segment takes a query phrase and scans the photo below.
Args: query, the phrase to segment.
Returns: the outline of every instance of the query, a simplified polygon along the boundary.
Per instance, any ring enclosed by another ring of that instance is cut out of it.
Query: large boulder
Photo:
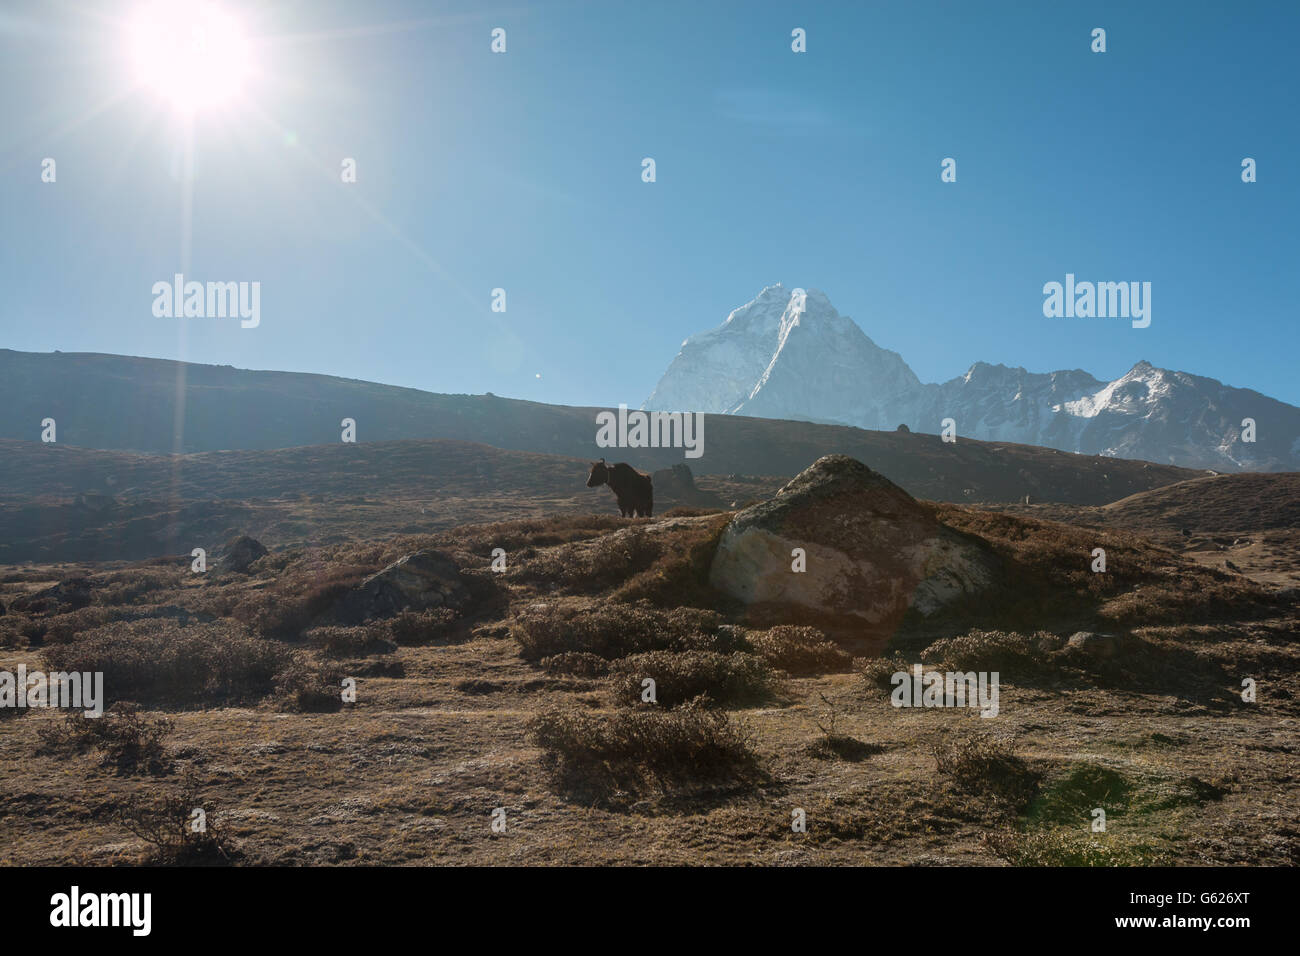
[[[774,498],[739,511],[722,536],[711,566],[710,581],[716,588],[744,602],[785,608],[793,618],[809,614],[855,619],[873,627],[894,627],[910,606],[927,617],[958,598],[987,589],[998,577],[998,560],[984,541],[942,525],[930,510],[887,479],[849,456],[824,456],[778,491]],[[806,571],[793,571],[795,548],[806,554]]]
[[[436,550],[421,550],[406,556],[366,579],[342,598],[339,615],[341,619],[359,622],[370,619],[390,617],[404,610],[420,611],[438,607],[446,607],[456,610],[463,608],[470,600],[470,594],[456,564],[448,555]]]
[[[680,505],[706,507],[720,507],[723,503],[715,494],[701,490],[696,486],[690,467],[682,462],[667,468],[654,471],[652,475],[653,488],[656,502],[661,504],[672,503]]]

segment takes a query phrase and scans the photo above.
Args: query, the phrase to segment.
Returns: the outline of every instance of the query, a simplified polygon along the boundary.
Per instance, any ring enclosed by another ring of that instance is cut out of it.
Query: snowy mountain
[[[923,384],[898,353],[878,347],[850,318],[840,315],[821,291],[783,288],[778,282],[730,314],[719,327],[689,337],[642,408],[657,410],[684,410],[844,424],[870,429],[893,429],[904,423],[917,432],[938,433],[943,419],[953,418],[960,437],[1038,445],[1072,452],[1138,459],[1219,470],[1300,470],[1300,410],[1247,389],[1234,388],[1208,378],[1157,368],[1143,360],[1114,382],[1101,381],[1081,370],[1040,373],[977,362],[965,374],[942,384]],[[1255,442],[1243,440],[1243,419],[1255,420]]]

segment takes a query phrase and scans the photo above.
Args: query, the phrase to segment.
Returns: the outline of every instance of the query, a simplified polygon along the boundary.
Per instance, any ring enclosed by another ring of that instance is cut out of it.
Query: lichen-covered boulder
[[[909,607],[929,616],[958,598],[985,590],[998,579],[999,563],[985,541],[942,525],[930,510],[887,479],[849,456],[824,456],[777,492],[775,498],[740,511],[723,534],[713,560],[709,578],[714,587],[748,604],[772,605],[838,617],[853,616],[872,626],[894,626]],[[797,570],[796,549],[802,549],[804,570]]]
[[[368,578],[344,596],[340,604],[339,617],[344,620],[357,621],[390,617],[404,610],[420,611],[436,607],[446,607],[456,610],[462,609],[470,600],[470,593],[453,559],[442,552],[434,550],[421,550],[406,556]]]

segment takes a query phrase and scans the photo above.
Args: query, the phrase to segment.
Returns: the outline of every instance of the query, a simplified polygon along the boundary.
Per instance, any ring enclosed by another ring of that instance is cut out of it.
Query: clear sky
[[[1112,379],[1139,360],[1213,377],[1300,405],[1297,312],[1300,4],[1293,2],[796,2],[447,2],[424,0],[221,0],[248,37],[248,74],[232,99],[184,118],[168,97],[188,78],[186,56],[134,50],[135,0],[3,0],[0,24],[0,348],[98,351],[340,375],[445,392],[493,393],[555,403],[640,405],[687,335],[713,326],[771,282],[819,288],[880,345],[899,351],[924,381],[945,381],[979,360],[1043,370],[1080,367]],[[1089,280],[1152,282],[1152,326],[1137,330],[1121,319],[1044,319],[1042,285],[1070,273]],[[261,282],[261,323],[154,317],[152,285],[179,272],[194,280]],[[1241,182],[1242,158],[1258,161],[1258,183]],[[939,181],[943,158],[957,159],[957,183]],[[1106,29],[1107,53],[1091,52],[1093,27]],[[791,52],[793,28],[807,30],[807,53]],[[657,182],[642,182],[642,158],[655,158]],[[494,27],[506,29],[506,53],[491,52]],[[506,313],[490,311],[495,287],[506,289]],[[56,160],[56,182],[42,182],[42,159]],[[347,157],[356,160],[357,182],[340,181]]]

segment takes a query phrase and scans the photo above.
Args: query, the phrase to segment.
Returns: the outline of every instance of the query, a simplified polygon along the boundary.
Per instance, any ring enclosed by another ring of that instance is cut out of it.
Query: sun
[[[136,80],[143,87],[171,102],[177,110],[187,113],[229,105],[241,91],[249,73],[250,45],[238,21],[214,3],[203,0],[155,0],[139,8],[130,24],[130,49]]]

